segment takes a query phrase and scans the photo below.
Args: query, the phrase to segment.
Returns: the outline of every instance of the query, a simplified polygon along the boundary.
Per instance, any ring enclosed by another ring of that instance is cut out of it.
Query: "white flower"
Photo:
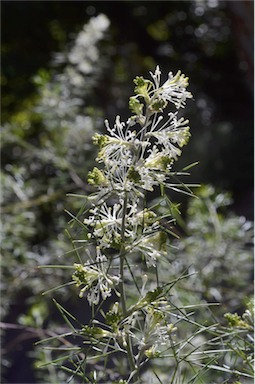
[[[184,77],[186,76],[180,72],[179,70],[175,76],[173,76],[172,72],[169,72],[168,79],[162,86],[159,92],[162,98],[175,104],[176,108],[178,109],[185,106],[186,100],[188,98],[192,98],[192,94],[190,92],[186,91],[186,87],[188,86],[188,77]]]
[[[94,208],[89,211],[93,214],[89,218],[84,220],[84,223],[92,227],[93,227],[93,235],[99,239],[101,243],[106,247],[110,247],[114,243],[120,243],[121,239],[120,233],[121,235],[122,214],[122,208],[120,204],[114,204],[113,206],[109,206],[105,203],[102,205]]]
[[[140,252],[145,259],[146,263],[148,267],[156,267],[156,263],[159,258],[165,255],[164,245],[165,239],[163,239],[162,232],[158,232],[159,226],[157,220],[148,228],[144,227],[142,235],[137,240],[133,242],[132,249],[131,247],[132,252]],[[147,234],[154,230],[156,232],[153,234]]]
[[[107,129],[111,136],[117,139],[118,141],[126,143],[134,140],[135,135],[133,132],[126,128],[126,124],[125,123],[120,121],[120,116],[116,116],[115,123],[113,128],[110,127],[108,120],[105,120],[105,124]]]
[[[171,167],[173,162],[173,158],[171,156],[170,157],[168,152],[164,151],[159,151],[157,147],[155,145],[150,151],[150,155],[146,158],[145,165],[145,167],[149,168],[153,170],[158,170],[163,171],[170,170]],[[155,179],[160,183],[163,183],[165,179],[165,175],[158,172],[154,172]]]
[[[101,14],[96,17],[91,18],[88,24],[85,24],[83,30],[78,34],[73,47],[68,55],[69,62],[74,65],[76,65],[80,72],[84,74],[88,74],[93,71],[95,62],[99,59],[99,53],[96,47],[97,42],[102,38],[110,23],[108,18],[105,15]]]
[[[143,143],[136,138],[136,134],[129,129],[129,125],[126,126],[125,123],[120,121],[120,117],[117,115],[114,126],[112,129],[106,119],[105,124],[110,135],[106,135],[102,137],[101,142],[101,149],[98,155],[98,161],[101,162],[103,161],[107,166],[115,170],[116,168],[121,166],[125,167],[131,164],[134,158],[134,154],[137,150]]]
[[[94,304],[96,305],[99,303],[100,295],[101,294],[103,300],[104,300],[111,295],[111,291],[114,286],[119,284],[120,276],[113,276],[108,274],[109,265],[106,256],[101,253],[99,247],[97,247],[97,255],[96,260],[94,265],[88,262],[84,265],[78,264],[74,264],[75,270],[73,275],[73,279],[78,287],[84,285],[80,292],[79,296],[83,297],[84,293],[87,292],[87,298],[90,305]]]
[[[139,346],[140,354],[143,353],[149,358],[157,356],[161,347],[165,345],[169,344],[169,336],[172,332],[176,330],[173,324],[167,324],[164,314],[161,307],[163,305],[165,309],[169,306],[164,303],[159,303],[159,307],[151,306],[150,305],[143,309],[146,314],[145,321],[143,332],[143,336],[140,341]]]
[[[122,233],[123,217],[123,202],[124,201],[120,200],[122,204],[114,204],[113,206],[109,206],[105,203],[90,210],[92,214],[89,218],[84,220],[84,223],[92,227],[93,231],[93,236],[95,236],[100,245],[107,248],[111,247],[116,248],[120,248],[123,241],[123,236],[127,240],[136,236],[137,228],[140,222],[141,221],[136,220],[137,206],[136,201],[133,201],[131,205],[130,202],[127,206],[127,211],[125,215],[125,223],[124,234]]]
[[[154,81],[155,85],[155,89],[158,89],[160,86],[161,72],[159,66],[157,66],[154,75],[151,71],[150,74],[152,77]]]
[[[159,66],[157,66],[154,75],[151,71],[150,73],[153,79],[154,83],[153,89],[150,93],[152,96],[152,100],[155,99],[159,100],[161,99],[172,102],[175,106],[178,109],[185,106],[186,98],[192,98],[192,94],[186,90],[188,83],[188,77],[187,77],[179,71],[178,71],[174,77],[172,72],[169,72],[168,76],[168,80],[160,87],[161,73]]]
[[[140,177],[140,182],[139,186],[144,189],[148,191],[152,191],[154,190],[154,186],[156,186],[160,183],[161,183],[165,180],[165,176],[162,174],[156,173],[154,170],[153,172],[149,169],[146,167],[139,167],[138,170]]]
[[[169,157],[175,160],[181,155],[181,151],[175,144],[176,144],[180,147],[184,146],[188,142],[190,135],[189,131],[188,120],[183,118],[177,119],[177,113],[169,113],[169,118],[161,127],[157,127],[157,130],[150,131],[146,134],[148,137],[152,137],[156,139],[154,146],[148,159],[146,159],[147,167],[149,163],[155,162],[156,159],[162,159],[162,157]]]

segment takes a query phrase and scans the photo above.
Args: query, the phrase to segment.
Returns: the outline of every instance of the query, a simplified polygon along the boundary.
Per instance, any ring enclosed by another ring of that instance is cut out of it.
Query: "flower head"
[[[74,264],[75,271],[72,277],[75,282],[77,287],[84,286],[80,291],[79,297],[83,297],[84,293],[87,292],[87,298],[90,305],[95,304],[96,306],[99,302],[100,294],[101,294],[103,300],[104,300],[111,295],[111,291],[114,286],[119,284],[119,276],[112,276],[108,274],[108,265],[106,256],[102,255],[100,250],[101,249],[97,248],[97,252],[96,263],[94,264],[87,263],[83,265],[79,264]]]
[[[188,85],[188,77],[184,77],[186,76],[180,72],[179,70],[175,76],[173,76],[172,72],[169,72],[168,79],[162,86],[159,92],[161,96],[164,100],[172,102],[176,107],[178,109],[185,106],[186,102],[186,99],[191,98],[192,98],[192,94],[190,92],[186,91],[186,89]]]
[[[130,97],[129,106],[133,114],[125,123],[117,116],[112,128],[106,119],[105,124],[108,133],[94,135],[94,143],[98,145],[99,149],[97,160],[101,165],[101,169],[95,168],[89,173],[88,178],[89,183],[98,189],[90,199],[94,203],[83,223],[87,226],[90,244],[94,242],[97,248],[97,255],[94,262],[83,265],[75,265],[76,271],[73,277],[78,286],[83,285],[80,295],[87,290],[87,296],[90,303],[99,303],[100,293],[103,299],[111,295],[111,287],[118,282],[119,277],[109,275],[111,260],[117,261],[123,251],[128,253],[124,255],[140,255],[148,267],[155,267],[159,258],[165,254],[165,246],[166,240],[152,211],[142,208],[147,191],[152,192],[159,186],[169,186],[170,171],[174,163],[182,153],[182,147],[188,142],[190,134],[188,120],[178,115],[178,110],[185,105],[186,99],[193,97],[186,89],[188,85],[188,78],[179,71],[174,75],[170,72],[167,80],[161,84],[161,71],[157,65],[155,73],[151,73],[151,81],[140,76],[135,78],[135,96]],[[167,116],[164,111],[171,102],[176,112],[170,112]],[[113,252],[115,257],[111,259]]]

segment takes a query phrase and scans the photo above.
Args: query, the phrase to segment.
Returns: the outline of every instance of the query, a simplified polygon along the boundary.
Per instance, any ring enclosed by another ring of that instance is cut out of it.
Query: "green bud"
[[[115,330],[118,328],[118,324],[122,318],[122,315],[120,311],[119,304],[117,301],[113,306],[106,314],[105,320],[106,324],[110,326]]]
[[[94,167],[93,170],[88,173],[88,183],[92,185],[102,185],[106,183],[106,179],[103,172],[96,167]]]
[[[144,226],[148,226],[154,223],[157,216],[154,212],[149,210],[150,209],[145,208],[144,210],[137,215],[138,221],[139,219],[139,224],[143,225]]]
[[[178,70],[178,71],[174,77],[170,80],[168,80],[168,84],[172,84],[181,83],[183,87],[187,87],[189,84],[189,78],[187,77],[183,74],[182,74],[180,70]]]
[[[167,330],[168,334],[170,334],[178,329],[176,328],[178,327],[173,326],[175,325],[171,323],[172,324],[168,324],[167,326]]]
[[[144,105],[141,103],[139,101],[135,96],[131,96],[133,97],[130,97],[129,103],[129,107],[132,112],[139,116],[140,115],[142,114],[143,108]]]
[[[169,138],[171,139],[173,137],[176,142],[178,143],[179,147],[182,147],[187,144],[191,135],[189,131],[190,127],[188,126],[179,131],[178,135],[176,135],[176,133],[171,134],[170,132]]]
[[[145,100],[148,105],[150,102],[149,91],[153,85],[151,81],[147,80],[142,77],[138,77],[138,75],[134,80],[134,82],[136,86],[134,90],[136,94],[141,96],[144,97]]]
[[[107,135],[102,135],[97,133],[92,137],[93,141],[94,144],[99,146],[99,148],[102,148],[108,143],[109,139]]]
[[[91,268],[88,267],[84,265],[74,263],[74,268],[75,266],[75,272],[73,273],[72,278],[75,282],[77,287],[80,287],[81,285],[85,285],[84,286],[80,292],[79,296],[82,297],[85,291],[91,287],[97,279],[98,277],[98,273]]]
[[[168,104],[166,100],[162,99],[157,99],[151,103],[149,107],[150,112],[154,113],[159,112],[163,112],[163,110],[167,105]]]
[[[135,168],[134,166],[131,166],[129,170],[128,177],[128,179],[134,182],[135,183],[139,183],[139,182],[141,178],[139,173]]]
[[[74,264],[74,266],[76,270],[72,276],[73,280],[75,281],[77,286],[81,286],[79,285],[84,284],[86,285],[88,282],[88,277],[87,279],[88,274],[85,268],[80,264]]]
[[[228,323],[230,327],[247,328],[252,328],[249,324],[240,317],[237,313],[233,314],[229,313],[226,313],[224,316],[228,322]]]
[[[160,169],[165,170],[167,170],[170,164],[171,165],[173,161],[173,159],[168,156],[162,156],[160,159],[159,163],[160,165]]]
[[[153,302],[161,296],[163,292],[163,289],[160,287],[156,288],[155,290],[147,292],[144,299],[145,299],[145,301],[149,304]]]
[[[155,155],[155,157],[146,162],[145,166],[152,169],[157,169],[162,171],[166,171],[172,164],[174,159],[169,156],[162,155],[159,153]]]
[[[120,250],[123,243],[123,239],[122,239],[121,235],[117,234],[115,234],[113,240],[110,245],[111,247],[112,248],[118,250]]]
[[[108,336],[110,334],[108,331],[104,330],[99,327],[93,326],[94,327],[87,326],[83,326],[81,332],[84,336],[85,335],[89,337],[92,337],[96,339],[101,339]]]
[[[155,351],[153,347],[152,347],[148,349],[144,352],[145,356],[149,358],[149,359],[156,358],[160,356],[160,352],[156,351]]]

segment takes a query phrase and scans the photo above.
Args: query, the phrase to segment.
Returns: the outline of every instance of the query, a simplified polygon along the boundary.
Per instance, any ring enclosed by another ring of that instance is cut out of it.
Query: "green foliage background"
[[[194,96],[194,102],[189,104],[188,116],[191,122],[192,139],[180,162],[180,166],[197,161],[201,162],[192,172],[191,181],[213,184],[216,188],[229,190],[234,198],[229,208],[237,214],[253,220],[253,17],[253,2],[247,1],[151,1],[147,2],[119,1],[106,2],[94,1],[54,2],[2,1],[2,132],[1,144],[2,168],[1,177],[2,219],[2,320],[5,324],[3,334],[3,382],[10,383],[40,382],[40,376],[34,368],[38,356],[33,345],[35,340],[46,335],[50,325],[59,323],[60,319],[51,300],[51,295],[41,296],[42,292],[66,281],[66,272],[56,270],[38,269],[38,265],[72,263],[72,256],[64,254],[71,248],[65,229],[68,217],[64,212],[65,208],[76,213],[82,203],[65,195],[68,193],[89,193],[86,176],[93,163],[95,155],[91,142],[91,133],[104,129],[103,123],[104,117],[112,122],[116,114],[120,114],[124,120],[128,112],[126,103],[133,90],[132,78],[145,74],[159,64],[163,73],[180,69],[190,77],[190,89]],[[220,278],[222,263],[217,273],[216,290],[227,300],[225,310],[243,312],[245,300],[251,293],[251,268],[250,227],[245,220],[237,217],[233,223],[227,220],[226,213],[218,219],[223,221],[222,228],[228,227],[220,241],[233,242],[235,246],[231,251],[226,268],[237,268],[244,258],[248,264],[240,278],[234,277],[229,283]],[[110,19],[110,27],[98,45],[99,59],[85,79],[84,87],[70,88],[65,60],[57,63],[56,51],[65,55],[72,48],[76,35],[91,18],[103,13]],[[224,248],[208,227],[208,231],[199,237],[200,231],[205,228],[210,212],[184,200],[181,209],[188,218],[181,232],[183,239],[187,231],[190,237],[182,243],[184,259],[196,264],[195,254],[202,252],[210,261],[213,256],[214,244],[218,244],[219,253]],[[78,300],[71,290],[62,290],[53,297],[59,296],[76,313],[80,312]],[[204,289],[214,280],[215,272],[212,266],[213,276],[196,289],[203,298],[211,293]],[[64,85],[69,87],[71,95],[62,99]],[[64,104],[51,107],[50,100],[62,100]],[[194,250],[194,241],[200,238],[199,246]],[[233,301],[237,290],[241,297]],[[172,257],[180,260],[179,254]],[[50,372],[53,381],[55,372]],[[184,268],[188,263],[181,261]]]

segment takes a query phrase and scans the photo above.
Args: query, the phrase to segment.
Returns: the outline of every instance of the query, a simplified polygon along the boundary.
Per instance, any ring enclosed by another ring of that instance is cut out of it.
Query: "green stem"
[[[123,210],[122,223],[121,232],[122,244],[120,254],[120,278],[121,276],[119,288],[120,292],[120,301],[124,318],[127,316],[126,298],[124,278],[124,271],[125,255],[126,251],[125,246],[125,232],[126,220],[127,204],[128,198],[126,193],[124,200]],[[129,335],[127,335],[127,339],[126,341],[127,345],[126,347],[128,359],[129,364],[131,372],[135,372],[137,369],[135,365],[135,363],[132,345],[131,339]],[[141,381],[137,378],[137,374],[134,374],[133,378],[139,382]]]

